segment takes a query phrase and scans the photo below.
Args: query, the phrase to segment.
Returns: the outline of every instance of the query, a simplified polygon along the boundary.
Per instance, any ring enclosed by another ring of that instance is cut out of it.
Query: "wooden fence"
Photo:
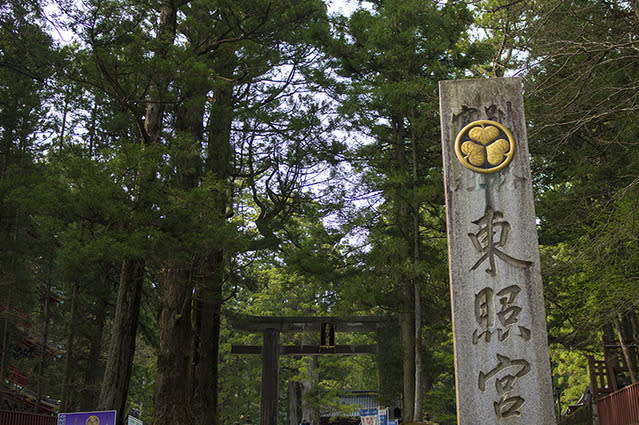
[[[57,425],[57,418],[54,416],[39,415],[37,414],[13,411],[0,410],[0,425]]]
[[[601,398],[597,400],[597,406],[599,418],[599,425],[632,425],[639,424],[639,382],[623,388],[607,396]]]

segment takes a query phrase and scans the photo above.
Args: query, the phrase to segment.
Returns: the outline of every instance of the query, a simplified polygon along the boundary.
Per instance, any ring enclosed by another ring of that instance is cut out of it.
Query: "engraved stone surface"
[[[552,388],[533,196],[523,104],[521,80],[516,77],[483,80],[440,81],[440,109],[446,196],[449,256],[457,389],[458,423],[462,425],[556,425],[553,406]]]

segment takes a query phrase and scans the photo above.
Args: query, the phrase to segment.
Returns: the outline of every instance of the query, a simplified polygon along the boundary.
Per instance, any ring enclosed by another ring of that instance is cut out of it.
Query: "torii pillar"
[[[279,389],[279,366],[280,334],[279,329],[269,328],[263,331],[264,336],[262,362],[261,402],[260,407],[260,425],[277,425],[277,416],[279,396],[278,387]]]

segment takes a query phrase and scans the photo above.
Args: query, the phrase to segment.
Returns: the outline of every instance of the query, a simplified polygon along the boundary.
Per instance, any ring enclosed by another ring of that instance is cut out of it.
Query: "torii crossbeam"
[[[322,327],[329,325],[332,332],[378,332],[382,324],[389,319],[375,316],[366,316],[346,318],[332,317],[297,317],[227,315],[233,328],[253,332],[262,332],[264,336],[263,346],[232,345],[231,354],[262,354],[262,372],[260,418],[260,425],[277,425],[277,414],[279,370],[279,355],[323,355],[340,354],[344,355],[367,354],[376,354],[378,345],[333,345],[335,344],[280,346],[280,332],[322,332]]]

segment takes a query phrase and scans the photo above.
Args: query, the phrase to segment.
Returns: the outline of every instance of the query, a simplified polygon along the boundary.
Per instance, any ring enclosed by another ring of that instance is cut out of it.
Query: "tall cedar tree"
[[[483,3],[485,13],[483,23],[502,29],[493,33],[504,51],[521,52],[511,56],[510,66],[520,66],[526,78],[527,116],[530,122],[532,163],[538,197],[537,207],[546,296],[548,307],[550,340],[569,349],[598,350],[601,346],[601,331],[610,338],[616,333],[629,364],[635,364],[628,354],[626,342],[636,338],[636,296],[637,252],[632,248],[636,243],[635,208],[638,197],[636,182],[637,156],[635,146],[639,128],[636,124],[638,105],[637,41],[639,36],[639,5],[635,0],[606,2],[586,0],[537,2],[533,1],[513,2],[489,0]],[[624,336],[625,330],[634,328],[634,336]],[[501,67],[508,62],[502,55]],[[631,377],[636,374],[631,366]]]
[[[603,325],[618,323],[618,314],[632,313],[637,310],[635,281],[639,267],[639,258],[634,248],[637,238],[635,206],[639,196],[637,189],[637,149],[639,98],[636,88],[639,81],[637,44],[639,39],[639,10],[635,1],[608,2],[577,0],[565,2],[552,1],[530,6],[536,15],[526,40],[529,50],[527,81],[527,115],[531,121],[531,149],[539,199],[540,242],[545,245],[547,296],[549,307],[551,338],[569,347],[584,348],[601,346],[598,336]]]
[[[18,344],[26,331],[42,336],[45,332],[46,327],[42,317],[29,323],[29,313],[43,306],[38,301],[48,296],[47,278],[37,272],[48,270],[52,257],[50,240],[40,240],[37,228],[29,203],[24,201],[24,196],[32,192],[42,177],[41,168],[34,164],[34,159],[39,155],[37,141],[39,132],[46,128],[46,103],[50,95],[48,82],[54,73],[54,65],[57,61],[51,37],[41,28],[42,12],[38,4],[16,0],[5,2],[0,9],[0,283],[0,376],[4,388],[8,376],[10,363],[30,357],[30,352],[23,357]],[[31,382],[34,390],[47,391],[42,378],[45,358],[41,356],[32,363],[23,365],[38,371]],[[0,403],[5,406],[3,399],[4,390],[0,396]]]
[[[160,290],[158,373],[155,388],[153,423],[217,424],[217,365],[222,289],[226,279],[228,258],[236,252],[277,244],[277,232],[302,201],[299,190],[307,175],[305,168],[312,167],[322,149],[317,139],[319,110],[300,88],[306,66],[318,54],[314,45],[327,35],[324,3],[313,0],[291,3],[263,1],[164,1],[157,4],[108,2],[87,3],[86,9],[72,11],[99,79],[92,80],[110,98],[118,101],[136,123],[139,135],[116,149],[137,159],[132,165],[132,176],[125,187],[133,203],[126,225],[133,241],[123,262],[109,358],[98,407],[116,409],[123,415],[134,347],[142,283],[148,277]],[[237,190],[252,196],[256,213],[253,225],[231,220]],[[257,228],[263,236],[249,234]],[[238,226],[250,233],[241,236]]]
[[[353,82],[346,92],[347,100],[341,109],[350,119],[354,129],[364,130],[374,141],[355,152],[365,179],[361,182],[373,192],[381,191],[382,199],[369,218],[372,247],[368,261],[374,264],[375,273],[391,291],[379,291],[393,294],[392,309],[399,314],[403,371],[403,400],[402,417],[405,422],[421,421],[423,408],[422,395],[430,384],[422,382],[422,291],[428,289],[427,265],[443,261],[442,252],[428,247],[434,243],[426,235],[425,219],[443,236],[442,207],[441,155],[439,146],[437,84],[439,80],[462,77],[481,51],[477,45],[465,43],[465,32],[472,21],[472,15],[465,5],[456,1],[443,4],[413,0],[372,1],[372,10],[360,9],[341,22],[341,41],[334,46],[340,65],[340,74]],[[388,298],[379,302],[389,304]]]

